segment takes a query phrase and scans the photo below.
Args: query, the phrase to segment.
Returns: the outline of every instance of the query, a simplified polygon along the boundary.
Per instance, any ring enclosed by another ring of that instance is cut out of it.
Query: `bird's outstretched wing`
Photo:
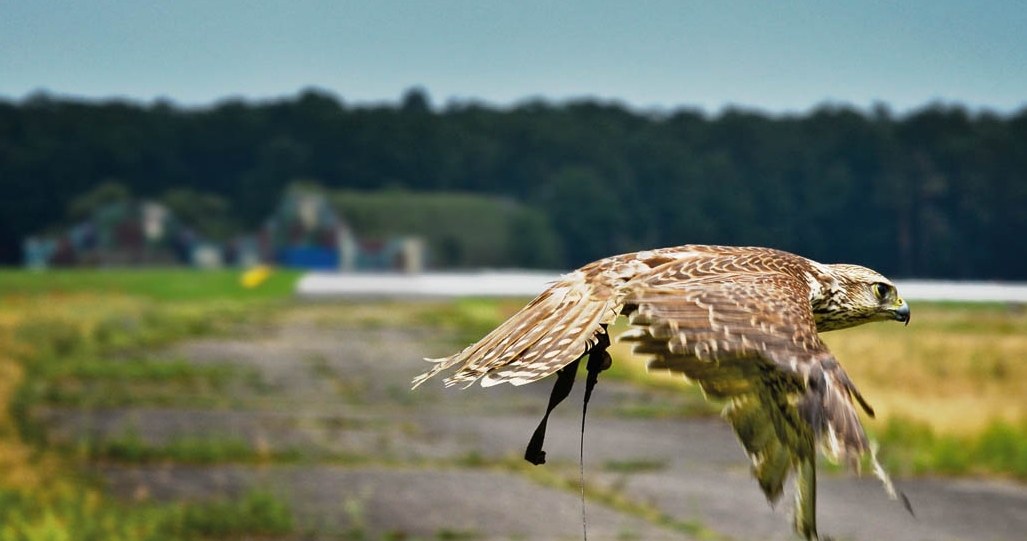
[[[426,360],[436,363],[433,368],[413,380],[414,388],[441,371],[456,366],[460,368],[444,382],[448,385],[470,385],[480,379],[485,387],[503,383],[519,385],[542,379],[582,356],[596,341],[599,334],[606,332],[603,325],[612,322],[620,311],[618,286],[640,274],[650,271],[651,267],[637,258],[637,254],[627,254],[597,261],[562,277],[522,309],[480,340],[453,356]]]
[[[855,461],[870,448],[852,400],[865,404],[846,374],[817,335],[809,300],[809,285],[799,277],[781,272],[719,274],[696,278],[681,275],[681,270],[669,267],[634,285],[624,298],[624,312],[633,328],[619,339],[636,343],[633,351],[653,356],[649,368],[680,373],[697,383],[709,396],[730,400],[724,412],[751,459],[753,472],[769,501],[777,501],[790,472],[796,472],[796,530],[808,538],[815,537],[815,450],[818,443],[830,457]]]

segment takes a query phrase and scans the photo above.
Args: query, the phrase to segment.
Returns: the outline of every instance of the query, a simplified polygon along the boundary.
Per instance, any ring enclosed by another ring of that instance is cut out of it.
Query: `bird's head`
[[[812,299],[812,306],[817,328],[820,332],[845,328],[876,321],[895,320],[908,324],[910,317],[909,306],[901,297],[893,283],[883,276],[868,268],[857,265],[845,264],[826,265],[828,272],[819,279],[821,287],[819,293]]]

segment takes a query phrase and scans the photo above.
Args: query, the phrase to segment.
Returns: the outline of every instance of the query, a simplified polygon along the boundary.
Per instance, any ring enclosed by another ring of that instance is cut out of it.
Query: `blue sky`
[[[25,0],[0,2],[0,97],[18,99],[40,88],[56,94],[90,97],[127,97],[147,101],[160,97],[185,105],[203,105],[232,95],[260,99],[284,96],[312,86],[332,91],[349,103],[395,101],[410,86],[424,86],[436,105],[468,98],[504,106],[537,96],[560,100],[585,96],[617,100],[638,108],[666,110],[686,106],[715,112],[730,104],[778,112],[801,112],[826,101],[867,107],[881,101],[900,113],[938,100],[1004,112],[1015,111],[1027,104],[1027,6],[1017,1],[965,2],[938,1],[870,2],[591,1],[578,2],[425,0],[349,2],[123,1],[69,1]]]

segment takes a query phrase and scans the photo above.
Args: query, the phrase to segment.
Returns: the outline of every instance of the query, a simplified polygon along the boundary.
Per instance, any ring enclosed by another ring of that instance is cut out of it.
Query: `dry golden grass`
[[[24,378],[24,360],[36,357],[41,351],[54,345],[31,339],[24,331],[31,323],[42,322],[46,325],[66,325],[71,340],[78,336],[86,336],[106,317],[119,316],[138,309],[128,299],[109,295],[100,296],[87,294],[56,294],[35,296],[6,296],[0,304],[0,487],[7,489],[39,490],[45,485],[52,485],[57,477],[56,472],[64,468],[57,456],[49,453],[40,453],[20,438],[12,410],[13,398]]]
[[[879,419],[904,418],[925,423],[939,433],[970,435],[997,420],[1018,424],[1027,417],[1027,313],[1022,308],[996,305],[950,305],[922,303],[912,306],[913,320],[909,327],[884,323],[824,334],[823,338],[877,411]]]
[[[24,371],[21,365],[17,362],[16,357],[30,353],[32,345],[16,339],[16,331],[26,317],[31,317],[31,310],[27,310],[23,302],[9,301],[0,305],[0,487],[17,490],[37,489],[46,480],[50,480],[58,466],[53,456],[39,455],[17,435],[17,427],[11,411],[12,398],[23,380]]]
[[[1027,312],[1018,306],[920,303],[912,307],[913,321],[907,328],[897,323],[879,323],[823,334],[824,340],[877,411],[878,419],[873,425],[894,417],[925,423],[938,433],[973,435],[997,420],[1017,424],[1027,418]],[[628,344],[615,344],[611,349],[614,359],[625,366],[633,381],[662,386],[689,386],[680,376],[662,372],[645,375],[645,359],[633,357]],[[623,317],[612,331],[616,336],[626,328]]]
[[[3,402],[0,406],[0,434],[4,435],[0,440],[0,486],[18,489],[27,489],[38,485],[41,477],[40,465],[31,460],[32,450],[18,438],[9,437],[16,430],[8,408],[9,398],[22,378],[21,370],[12,360],[6,357],[0,357],[0,398]],[[0,340],[0,348],[3,348],[4,340]]]
[[[34,394],[25,392],[45,383],[53,365],[102,357],[106,352],[150,347],[188,336],[216,331],[244,317],[253,319],[247,299],[191,300],[180,302],[115,291],[112,286],[94,292],[85,288],[62,290],[48,289],[45,275],[8,273],[4,277],[15,276],[32,286],[29,292],[0,290],[0,540],[84,539],[171,540],[206,538],[214,534],[235,538],[253,533],[259,537],[281,535],[292,531],[291,515],[283,503],[272,497],[254,493],[239,500],[219,503],[160,505],[143,503],[129,506],[105,497],[99,487],[78,473],[78,460],[39,443],[33,435],[41,430],[32,417]],[[182,275],[178,281],[195,281],[199,275]],[[116,275],[107,285],[115,285]]]

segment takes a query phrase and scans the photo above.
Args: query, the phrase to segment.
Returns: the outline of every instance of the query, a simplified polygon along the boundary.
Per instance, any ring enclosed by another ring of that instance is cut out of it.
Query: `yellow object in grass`
[[[270,277],[273,271],[271,267],[267,265],[258,265],[244,272],[240,278],[240,282],[243,287],[252,289],[258,287]]]

